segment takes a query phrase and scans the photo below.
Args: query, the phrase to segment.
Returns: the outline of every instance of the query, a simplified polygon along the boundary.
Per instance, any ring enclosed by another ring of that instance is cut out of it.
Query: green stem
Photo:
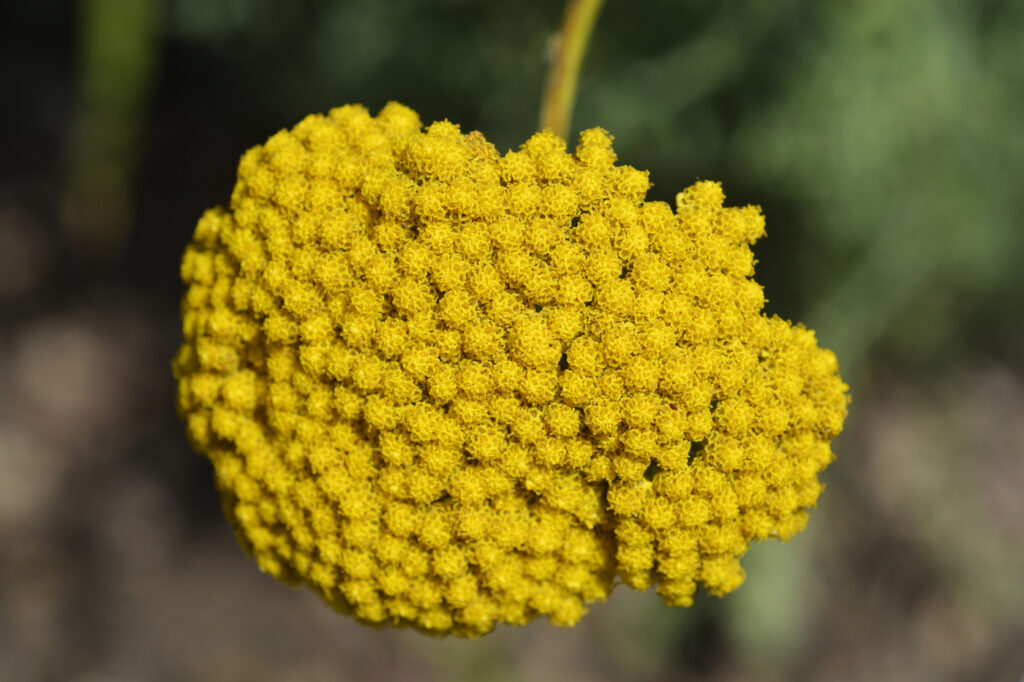
[[[580,69],[603,0],[569,0],[566,10],[561,31],[554,38],[555,55],[550,68],[546,85],[543,93],[539,126],[541,130],[548,129],[564,139],[568,138]]]

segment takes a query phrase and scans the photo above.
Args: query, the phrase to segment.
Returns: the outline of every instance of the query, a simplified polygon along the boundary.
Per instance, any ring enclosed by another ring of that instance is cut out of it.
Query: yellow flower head
[[[699,584],[718,596],[735,589],[745,577],[739,561],[751,540],[791,537],[803,528],[822,488],[816,476],[833,459],[829,441],[841,432],[848,399],[832,352],[818,348],[812,331],[765,315],[750,246],[764,231],[758,207],[724,208],[720,185],[701,181],[676,196],[676,207],[646,200],[648,173],[617,164],[609,135],[599,128],[584,131],[573,155],[548,131],[503,156],[478,132],[466,134],[447,120],[423,129],[416,112],[392,102],[375,117],[356,105],[309,117],[242,156],[229,210],[213,208],[202,216],[182,261],[184,342],[174,362],[179,408],[192,443],[213,465],[227,515],[263,571],[291,582],[307,583],[333,606],[367,623],[415,626],[429,632],[474,635],[546,614],[557,625],[572,625],[619,581],[641,590],[653,585],[670,605],[689,605]]]

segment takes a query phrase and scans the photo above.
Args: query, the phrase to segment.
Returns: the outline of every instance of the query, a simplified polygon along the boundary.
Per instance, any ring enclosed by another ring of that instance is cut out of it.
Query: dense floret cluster
[[[374,118],[358,105],[311,116],[242,156],[229,211],[218,207],[203,214],[182,262],[184,343],[175,360],[179,407],[192,443],[213,465],[227,515],[263,570],[284,580],[307,583],[332,605],[368,623],[413,625],[429,632],[472,635],[546,614],[557,625],[572,625],[619,581],[641,590],[653,585],[670,605],[689,605],[699,583],[716,596],[736,588],[745,577],[739,561],[752,539],[789,538],[801,529],[822,488],[816,476],[831,460],[830,440],[842,429],[848,399],[832,353],[818,348],[812,331],[764,315],[750,246],[764,231],[757,207],[724,208],[720,185],[701,181],[677,196],[676,207],[647,201],[648,173],[617,164],[609,134],[597,128],[583,132],[574,154],[552,133],[536,133],[519,150],[502,155],[480,134],[443,121],[423,129],[415,111],[391,103]]]

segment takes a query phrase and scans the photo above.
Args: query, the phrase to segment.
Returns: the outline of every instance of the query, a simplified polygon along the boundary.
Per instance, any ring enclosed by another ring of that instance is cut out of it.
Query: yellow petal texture
[[[201,217],[182,261],[184,342],[174,362],[179,408],[193,447],[211,461],[227,515],[263,571],[289,582],[307,584],[334,607],[364,622],[470,636],[544,615],[557,625],[572,625],[620,581],[639,590],[654,586],[669,605],[689,605],[699,584],[717,596],[735,589],[745,578],[739,560],[752,540],[790,537],[801,530],[822,489],[817,476],[833,458],[829,442],[842,430],[848,399],[833,353],[817,347],[813,331],[762,314],[763,293],[753,278],[752,244],[764,231],[758,207],[726,208],[720,185],[701,181],[676,196],[676,206],[645,200],[649,174],[617,163],[610,136],[600,128],[584,131],[571,155],[562,139],[543,131],[503,157],[478,131],[466,134],[446,120],[423,128],[416,112],[392,102],[375,117],[358,105],[312,116],[243,154],[229,209],[213,208]]]

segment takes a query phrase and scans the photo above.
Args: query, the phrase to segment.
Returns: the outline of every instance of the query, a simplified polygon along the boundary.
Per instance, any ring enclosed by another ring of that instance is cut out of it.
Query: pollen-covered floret
[[[229,209],[211,208],[200,220],[182,261],[184,342],[174,362],[179,405],[192,445],[212,462],[227,514],[263,571],[289,581],[306,583],[337,608],[369,623],[412,625],[429,632],[474,635],[546,614],[557,625],[572,625],[619,581],[641,590],[653,585],[669,605],[689,605],[699,584],[717,596],[735,589],[745,577],[739,561],[752,540],[790,537],[802,529],[822,488],[817,476],[833,458],[829,443],[842,429],[848,399],[833,354],[817,347],[813,332],[762,314],[763,292],[753,278],[752,243],[763,234],[763,217],[757,207],[725,208],[719,184],[701,181],[677,195],[676,206],[647,201],[648,173],[617,164],[610,136],[599,128],[585,131],[572,155],[558,137],[543,131],[503,157],[479,132],[465,134],[446,120],[423,129],[416,113],[392,102],[373,118],[359,105],[308,118],[243,155]]]

